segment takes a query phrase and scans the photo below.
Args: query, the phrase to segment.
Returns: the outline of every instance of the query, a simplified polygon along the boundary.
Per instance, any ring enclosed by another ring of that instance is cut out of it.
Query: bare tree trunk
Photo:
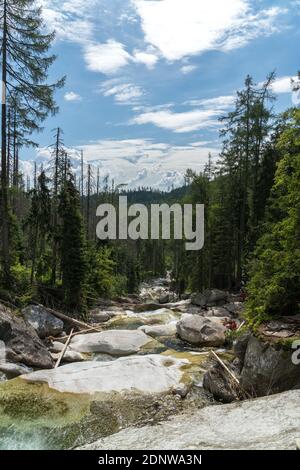
[[[60,135],[60,128],[58,128],[56,136],[55,157],[55,163],[54,186],[54,191],[53,210],[53,214],[54,236],[52,254],[52,269],[51,282],[53,285],[56,283],[57,263],[57,245],[56,232],[58,219],[58,215],[57,213],[58,209],[57,205],[58,189],[59,167],[59,157]]]
[[[10,279],[10,253],[9,230],[9,212],[8,199],[7,176],[7,112],[6,97],[7,75],[7,0],[4,0],[3,23],[3,33],[2,56],[2,109],[1,132],[1,186],[2,232],[2,255],[4,279],[5,283],[9,283]]]
[[[89,241],[90,233],[90,207],[91,189],[91,167],[92,166],[88,165],[88,172],[87,191],[87,211],[86,215],[87,229],[87,237]]]

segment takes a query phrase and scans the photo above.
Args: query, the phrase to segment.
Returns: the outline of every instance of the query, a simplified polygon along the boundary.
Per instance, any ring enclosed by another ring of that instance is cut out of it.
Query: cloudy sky
[[[31,161],[46,162],[49,157],[47,147],[52,141],[51,129],[58,126],[63,127],[65,143],[74,156],[74,166],[78,165],[77,152],[83,148],[85,160],[93,165],[94,172],[98,166],[103,179],[108,173],[118,183],[124,183],[130,186],[147,185],[164,188],[182,184],[184,171],[190,167],[201,172],[209,151],[216,155],[218,151],[218,117],[230,109],[235,91],[242,87],[246,75],[251,74],[257,83],[262,82],[269,72],[276,70],[277,78],[273,89],[278,96],[276,107],[279,112],[292,104],[290,81],[300,67],[298,48],[300,37],[300,1],[296,0],[77,0],[38,0],[42,5],[44,18],[48,28],[56,30],[57,36],[54,47],[58,59],[51,71],[51,79],[67,75],[66,88],[56,93],[60,109],[59,115],[46,121],[45,130],[38,138],[41,148],[37,151],[30,150],[23,153],[24,169],[29,170],[32,166]]]

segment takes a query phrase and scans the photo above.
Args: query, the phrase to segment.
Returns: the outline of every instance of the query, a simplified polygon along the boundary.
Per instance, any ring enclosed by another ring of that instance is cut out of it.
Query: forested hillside
[[[249,291],[249,309],[252,317],[297,310],[300,269],[299,258],[299,110],[292,109],[278,116],[274,114],[272,87],[275,76],[272,72],[263,85],[257,86],[251,76],[246,77],[244,88],[237,92],[233,110],[221,118],[220,142],[223,147],[217,161],[208,154],[208,162],[202,174],[196,174],[191,167],[187,172],[184,187],[165,192],[144,188],[128,191],[125,184],[118,186],[106,177],[103,182],[90,165],[78,175],[73,170],[62,130],[58,127],[53,134],[51,166],[44,168],[35,167],[34,175],[25,178],[20,169],[20,156],[24,147],[36,145],[33,139],[48,115],[58,112],[54,99],[55,90],[64,85],[64,77],[53,84],[48,81],[48,70],[56,58],[48,51],[55,36],[42,32],[41,10],[27,10],[22,5],[4,1],[1,61],[3,86],[7,98],[2,105],[1,204],[1,299],[18,306],[33,300],[63,309],[71,315],[81,314],[99,298],[135,292],[141,280],[171,272],[174,278],[174,289],[181,294],[213,287],[238,291],[242,288]],[[173,240],[145,241],[99,241],[96,237],[96,207],[103,202],[118,203],[119,194],[128,195],[128,203],[180,203],[205,204],[205,247],[197,253],[185,251],[184,241]]]

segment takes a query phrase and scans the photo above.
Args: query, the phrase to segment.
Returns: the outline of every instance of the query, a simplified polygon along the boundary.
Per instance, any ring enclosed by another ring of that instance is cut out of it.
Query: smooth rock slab
[[[236,450],[259,449],[275,450],[296,449],[296,441],[299,437],[300,409],[300,390],[295,390],[267,397],[228,405],[214,406],[209,406],[192,414],[175,417],[169,421],[159,425],[140,428],[130,428],[81,448],[83,450],[196,450],[231,449]]]
[[[102,392],[106,393],[117,392],[129,392],[131,391],[150,394],[155,394],[169,392],[181,385],[184,372],[181,368],[189,362],[185,360],[179,360],[171,357],[155,355],[122,358],[109,362],[101,362],[89,361],[82,363],[75,363],[67,365],[47,371],[38,371],[21,377],[26,381],[33,383],[47,383],[50,388],[60,392],[74,393],[76,394],[85,393],[90,394]]]
[[[81,352],[106,353],[115,356],[125,356],[137,353],[144,346],[152,340],[141,331],[129,330],[108,330],[98,333],[92,333],[84,335],[77,335],[71,340],[70,347],[73,351]]]

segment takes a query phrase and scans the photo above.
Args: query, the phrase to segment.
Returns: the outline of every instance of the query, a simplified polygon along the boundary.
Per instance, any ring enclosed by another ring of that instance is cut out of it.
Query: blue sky
[[[52,141],[51,129],[58,126],[63,127],[65,143],[72,153],[74,165],[78,167],[78,151],[83,149],[86,163],[92,163],[94,174],[98,166],[103,179],[108,173],[117,183],[125,183],[130,186],[145,185],[164,188],[182,184],[185,170],[190,167],[200,172],[207,159],[208,151],[216,155],[219,149],[218,132],[219,128],[218,117],[230,110],[236,90],[242,87],[246,75],[250,73],[259,84],[271,70],[276,70],[277,78],[273,88],[277,96],[276,110],[281,111],[292,104],[290,81],[300,67],[298,48],[300,36],[300,1],[294,0],[94,0],[38,0],[42,5],[46,26],[57,31],[54,50],[58,58],[51,71],[51,80],[67,74],[67,86],[56,94],[61,113],[54,118],[49,118],[45,123],[45,131],[37,137],[40,145],[40,150],[25,150],[23,156],[25,171],[31,171],[33,159],[47,164],[49,153],[47,147]]]

